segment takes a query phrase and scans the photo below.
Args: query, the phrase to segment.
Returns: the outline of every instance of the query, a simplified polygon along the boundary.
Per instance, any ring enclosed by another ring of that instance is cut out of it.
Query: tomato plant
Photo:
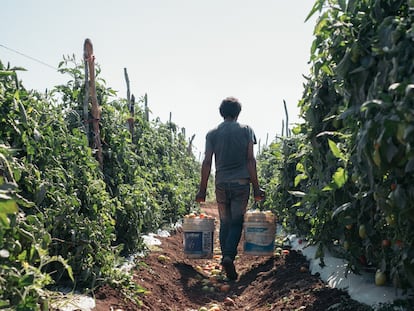
[[[85,124],[89,121],[83,119],[82,109],[85,98],[82,66],[73,58],[65,58],[59,65],[59,71],[71,75],[72,79],[67,84],[58,86],[47,94],[26,90],[17,77],[18,68],[6,68],[0,63],[0,182],[1,189],[13,189],[13,196],[0,193],[0,215],[1,229],[0,258],[2,262],[0,288],[0,305],[35,309],[42,302],[39,294],[42,287],[52,283],[64,284],[73,281],[77,288],[91,288],[104,281],[132,286],[129,276],[113,267],[122,260],[121,256],[145,250],[141,236],[160,227],[173,224],[194,206],[193,196],[197,188],[199,165],[194,156],[189,150],[184,130],[173,123],[147,120],[140,106],[141,101],[137,102],[134,119],[131,115],[125,100],[116,98],[116,92],[106,86],[97,69],[97,92],[102,111],[100,124],[103,141],[104,161],[102,170],[94,156],[95,151],[90,143],[91,134]],[[23,289],[28,291],[25,300],[17,294]],[[134,137],[126,126],[126,122],[134,127]],[[28,270],[36,272],[26,276]]]
[[[282,220],[287,220],[292,230],[302,234],[318,245],[318,257],[323,254],[323,249],[327,248],[349,260],[351,269],[357,270],[363,255],[367,264],[375,266],[387,275],[396,278],[401,287],[414,287],[414,264],[409,260],[414,252],[414,222],[413,179],[414,161],[413,138],[413,68],[410,64],[414,54],[412,39],[414,18],[411,5],[405,1],[333,1],[317,0],[309,15],[320,13],[314,32],[315,38],[311,47],[311,68],[302,98],[299,103],[300,114],[304,121],[294,129],[294,136],[289,138],[290,144],[298,147],[284,154],[276,168],[292,160],[295,164],[293,173],[282,168],[274,176],[272,188],[277,194],[270,194],[266,204],[274,205]],[[393,247],[384,246],[383,240],[401,241]],[[290,195],[278,201],[286,192]],[[272,159],[265,158],[266,162],[271,163]]]

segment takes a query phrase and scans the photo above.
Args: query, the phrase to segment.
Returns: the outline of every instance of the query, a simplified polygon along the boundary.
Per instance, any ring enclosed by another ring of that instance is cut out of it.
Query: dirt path
[[[235,262],[239,275],[239,280],[231,284],[222,279],[220,272],[218,241],[215,241],[215,256],[211,259],[189,259],[184,256],[182,232],[177,232],[169,237],[161,238],[162,245],[149,254],[134,273],[134,280],[149,291],[144,294],[140,295],[141,306],[134,303],[113,289],[106,287],[100,288],[96,294],[96,306],[95,311],[124,310],[154,310],[158,311],[187,310],[199,310],[203,307],[207,310],[252,310],[256,311],[267,310],[326,310],[333,305],[338,305],[334,310],[370,310],[372,309],[349,298],[348,294],[339,290],[327,287],[316,275],[311,275],[308,269],[308,263],[303,255],[286,247],[281,255],[267,256],[256,256],[246,255],[241,251]],[[208,204],[202,208],[207,214],[217,217],[216,206]]]

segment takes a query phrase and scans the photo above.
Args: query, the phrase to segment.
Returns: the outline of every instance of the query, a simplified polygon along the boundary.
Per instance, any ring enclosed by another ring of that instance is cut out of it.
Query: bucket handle
[[[258,209],[260,211],[264,210],[263,209],[263,205],[264,205],[263,201],[253,201],[255,202],[251,205],[250,209]]]

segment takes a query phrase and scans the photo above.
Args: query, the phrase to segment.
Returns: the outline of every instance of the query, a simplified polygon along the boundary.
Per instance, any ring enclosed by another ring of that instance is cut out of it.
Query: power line
[[[2,47],[6,49],[22,56],[32,60],[50,68],[57,71],[59,69],[55,67],[42,61],[38,59],[25,54],[20,52],[16,50],[3,45],[4,44],[0,44],[0,47]]]

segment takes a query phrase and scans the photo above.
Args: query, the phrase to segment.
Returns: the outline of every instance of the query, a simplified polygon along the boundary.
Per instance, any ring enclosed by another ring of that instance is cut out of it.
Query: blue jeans
[[[241,184],[237,182],[230,182],[228,183],[223,183],[217,184],[215,189],[220,221],[219,241],[223,258],[227,256],[234,260],[237,253],[237,248],[241,238],[244,219],[244,216],[248,202],[250,193],[250,183]]]

